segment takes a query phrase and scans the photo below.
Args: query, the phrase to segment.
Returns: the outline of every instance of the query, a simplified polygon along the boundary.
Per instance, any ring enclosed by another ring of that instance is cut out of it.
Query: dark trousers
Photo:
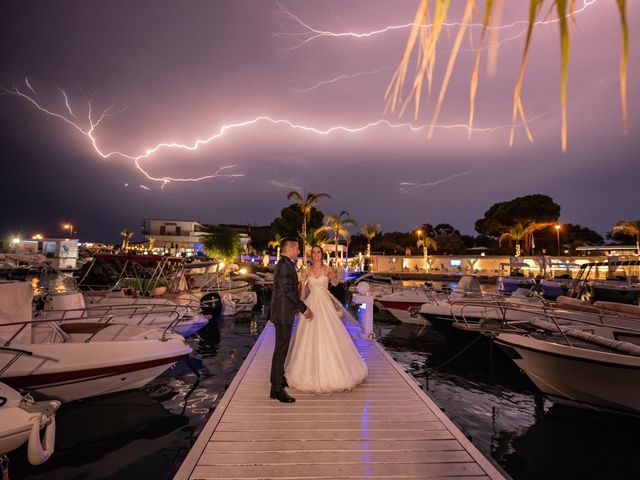
[[[272,359],[270,379],[272,392],[280,390],[284,387],[284,366],[288,351],[292,332],[292,325],[274,324],[276,333],[275,338],[275,346]]]

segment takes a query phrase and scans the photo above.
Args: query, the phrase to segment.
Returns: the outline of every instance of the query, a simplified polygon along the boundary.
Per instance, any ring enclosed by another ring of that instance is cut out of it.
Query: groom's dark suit
[[[271,391],[281,391],[284,387],[284,365],[288,351],[296,312],[306,313],[307,307],[299,298],[299,284],[293,260],[283,255],[275,266],[274,281],[270,312],[270,319],[275,326],[276,334],[275,348],[272,360],[270,380],[271,384]]]

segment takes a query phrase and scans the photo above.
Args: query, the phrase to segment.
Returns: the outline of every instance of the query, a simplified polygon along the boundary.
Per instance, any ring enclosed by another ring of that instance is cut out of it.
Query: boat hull
[[[66,402],[111,393],[142,387],[155,378],[181,358],[191,352],[190,348],[179,335],[165,340],[137,340],[117,342],[63,343],[12,345],[12,347],[27,350],[34,353],[30,356],[23,355],[2,374],[0,380],[15,389],[24,389]],[[0,352],[0,364],[4,365],[13,357],[10,353]]]
[[[640,415],[640,358],[631,356],[571,347],[538,339],[528,336],[513,334],[500,334],[495,341],[525,373],[542,392],[559,403],[591,409],[611,411]]]

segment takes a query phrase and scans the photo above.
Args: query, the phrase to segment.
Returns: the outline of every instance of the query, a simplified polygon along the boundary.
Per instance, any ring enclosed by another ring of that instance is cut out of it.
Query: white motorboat
[[[0,380],[13,388],[30,390],[64,401],[68,401],[141,387],[159,375],[181,358],[191,352],[191,348],[179,334],[171,332],[169,328],[159,329],[121,323],[39,319],[31,320],[31,306],[32,290],[29,284],[18,282],[0,284],[0,372]]]
[[[640,415],[640,345],[616,339],[623,336],[640,344],[640,329],[613,327],[605,324],[597,325],[570,322],[561,326],[557,318],[539,316],[531,319],[529,327],[516,332],[508,330],[493,333],[496,342],[525,373],[542,392],[559,403],[586,408]]]
[[[424,319],[418,314],[423,304],[430,302],[434,299],[434,293],[423,288],[410,288],[399,290],[390,294],[380,296],[377,301],[380,306],[388,311],[400,321],[406,323],[425,324]]]
[[[170,328],[185,337],[189,337],[207,324],[209,320],[206,316],[199,314],[200,302],[196,302],[189,305],[180,305],[169,299],[112,295],[92,295],[84,294],[76,289],[71,278],[61,278],[53,282],[48,294],[45,299],[43,310],[36,313],[34,317],[38,319],[64,320],[73,319],[77,321],[106,322],[128,324],[165,329]]]
[[[0,383],[0,458],[27,443],[27,460],[33,465],[40,465],[50,458],[55,448],[55,413],[60,406],[60,402],[55,400],[35,402],[32,398],[23,396],[5,384]],[[44,444],[41,439],[41,432],[44,428]]]
[[[222,305],[222,316],[229,316],[234,315],[240,312],[251,312],[257,301],[257,294],[251,290],[238,293],[229,293],[221,295]]]

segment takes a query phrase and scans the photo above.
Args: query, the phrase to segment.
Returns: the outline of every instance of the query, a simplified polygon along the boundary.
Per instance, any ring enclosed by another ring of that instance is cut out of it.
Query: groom
[[[301,312],[308,320],[313,314],[299,298],[299,285],[296,271],[295,262],[300,252],[297,238],[286,238],[280,243],[282,255],[275,268],[273,289],[270,312],[270,320],[274,324],[276,333],[275,346],[272,361],[270,378],[271,384],[270,397],[284,403],[292,403],[296,401],[283,389],[288,386],[284,373],[284,366],[289,347],[294,320],[296,312]]]

